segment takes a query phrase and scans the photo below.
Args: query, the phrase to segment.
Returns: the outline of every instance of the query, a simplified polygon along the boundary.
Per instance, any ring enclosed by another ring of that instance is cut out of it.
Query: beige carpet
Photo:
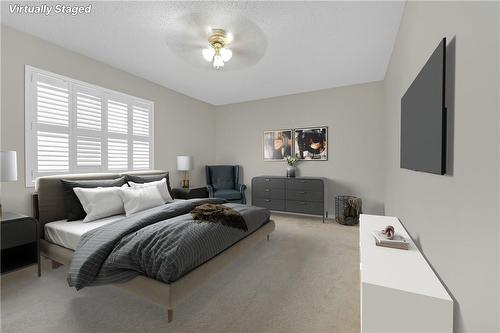
[[[241,257],[175,309],[173,322],[167,325],[163,309],[116,288],[107,286],[86,288],[78,292],[68,287],[65,280],[65,266],[52,271],[45,260],[41,278],[37,278],[33,267],[3,275],[1,283],[1,332],[343,332],[359,332],[359,271],[358,228],[342,226],[335,223],[322,224],[320,219],[274,214],[273,218],[278,225],[269,242],[259,242],[248,254]]]

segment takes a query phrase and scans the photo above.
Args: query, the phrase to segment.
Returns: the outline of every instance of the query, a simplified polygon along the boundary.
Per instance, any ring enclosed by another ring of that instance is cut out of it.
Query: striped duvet
[[[127,281],[141,274],[168,283],[173,282],[256,230],[268,221],[270,214],[267,209],[239,204],[225,204],[241,213],[249,229],[247,232],[219,224],[194,221],[189,212],[200,203],[225,203],[224,199],[210,199],[195,199],[171,203],[142,212],[90,231],[83,235],[75,251],[68,273],[68,284],[78,290],[84,287],[123,282]]]

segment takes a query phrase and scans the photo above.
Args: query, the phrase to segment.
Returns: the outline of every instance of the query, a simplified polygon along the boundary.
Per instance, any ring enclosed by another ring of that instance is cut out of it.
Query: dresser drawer
[[[323,203],[321,202],[299,201],[293,200],[287,200],[286,203],[286,211],[297,213],[311,214],[316,215],[322,215],[324,214],[323,209]]]
[[[298,178],[300,179],[286,179],[286,186],[287,190],[289,189],[293,190],[312,191],[323,192],[324,188],[323,181],[319,179],[302,179]]]
[[[285,210],[285,201],[281,199],[272,199],[258,198],[254,198],[251,203],[255,206],[269,208],[267,209],[281,211]]]
[[[285,198],[285,193],[284,188],[280,188],[266,187],[262,184],[259,184],[259,186],[253,188],[253,196],[257,198],[277,199],[281,199],[284,200]]]
[[[287,189],[286,194],[286,200],[302,201],[317,202],[323,202],[324,200],[323,192],[318,192],[302,190],[297,190]]]
[[[252,179],[252,187],[265,188],[279,188],[284,189],[285,187],[285,179],[281,178],[263,177],[256,177]]]

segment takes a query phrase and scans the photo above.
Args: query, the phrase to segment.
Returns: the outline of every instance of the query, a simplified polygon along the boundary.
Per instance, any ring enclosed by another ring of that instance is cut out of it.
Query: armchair
[[[207,190],[210,197],[224,198],[230,202],[246,204],[246,199],[245,195],[246,185],[240,184],[239,180],[240,166],[236,165],[217,165],[213,166],[206,166],[206,170]]]

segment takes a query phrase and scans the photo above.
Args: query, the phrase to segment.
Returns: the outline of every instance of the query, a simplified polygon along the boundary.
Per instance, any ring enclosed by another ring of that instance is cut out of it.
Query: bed
[[[114,222],[125,217],[122,216],[113,216],[88,223],[84,223],[80,221],[66,222],[66,212],[64,203],[65,193],[60,179],[81,180],[115,179],[125,174],[105,173],[107,174],[88,174],[49,176],[37,179],[36,192],[33,196],[33,207],[34,213],[41,226],[41,237],[40,246],[41,255],[51,260],[53,269],[65,264],[70,266],[78,243],[83,234],[88,235],[91,231],[109,229]],[[125,282],[112,284],[149,300],[164,307],[169,322],[173,320],[173,310],[177,304],[191,294],[196,288],[200,287],[212,276],[216,274],[227,264],[233,261],[263,239],[269,239],[269,235],[275,230],[275,223],[271,220],[267,220],[246,236],[213,257],[172,281],[165,282],[143,275],[138,275]],[[162,171],[149,171],[147,172],[132,172],[126,174],[141,175],[156,175],[166,173]]]

